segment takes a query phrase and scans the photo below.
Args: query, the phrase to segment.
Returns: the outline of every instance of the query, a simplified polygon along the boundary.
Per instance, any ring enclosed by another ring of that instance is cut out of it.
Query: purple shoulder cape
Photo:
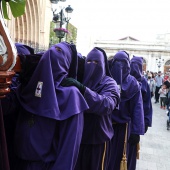
[[[88,108],[88,106],[85,100],[79,91],[76,87],[64,87],[60,86],[61,81],[68,76],[68,72],[72,58],[71,57],[69,46],[65,43],[61,43],[52,47],[46,52],[45,52],[37,66],[29,82],[25,87],[19,86],[17,93],[18,98],[23,108],[27,111],[33,114],[40,116],[51,118],[57,120],[65,120],[73,115],[78,114],[82,112]],[[62,52],[55,50],[58,48],[62,49]]]

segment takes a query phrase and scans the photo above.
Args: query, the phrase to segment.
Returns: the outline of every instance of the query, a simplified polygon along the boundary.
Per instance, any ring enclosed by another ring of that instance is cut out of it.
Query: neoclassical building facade
[[[52,20],[52,13],[50,0],[27,0],[26,3],[25,14],[18,18],[14,18],[10,15],[11,20],[5,20],[10,33],[11,37],[14,42],[18,42],[26,44],[35,48],[47,49],[49,46],[50,23]],[[100,40],[95,40],[92,46],[97,46],[103,48],[106,52],[109,57],[113,56],[117,51],[122,50],[126,50],[130,55],[130,59],[133,55],[138,56],[142,56],[144,59],[144,65],[143,67],[145,71],[147,70],[156,72],[160,70],[163,72],[170,71],[170,44],[168,41],[164,42],[165,41],[146,42],[139,41],[132,37],[129,36],[116,41],[106,40],[108,41]]]
[[[115,53],[120,50],[124,50],[128,52],[131,59],[133,56],[139,56],[143,57],[144,61],[144,65],[143,67],[144,71],[148,71],[147,70],[155,72],[162,71],[160,72],[165,72],[170,71],[170,45],[169,43],[159,42],[152,42],[154,43],[148,42],[143,42],[139,41],[132,37],[126,37],[116,41],[107,41],[97,40],[94,42],[94,46],[97,46],[104,49],[106,51],[107,55],[109,58],[114,56]]]
[[[7,26],[9,30],[11,37],[14,42],[19,42],[30,45],[31,46],[39,48],[48,48],[49,46],[50,23],[51,20],[52,22],[52,17],[51,5],[50,0],[27,0],[26,3],[25,14],[20,17],[15,18],[14,19],[12,15],[10,15],[11,20],[6,20]]]

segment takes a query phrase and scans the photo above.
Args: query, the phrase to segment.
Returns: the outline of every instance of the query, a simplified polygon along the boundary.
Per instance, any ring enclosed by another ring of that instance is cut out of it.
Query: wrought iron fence
[[[30,42],[26,43],[28,42],[24,42],[21,40],[16,43],[21,43],[29,46],[33,48],[35,53],[43,52],[47,50],[48,50],[49,46],[45,46],[37,44],[37,43]]]

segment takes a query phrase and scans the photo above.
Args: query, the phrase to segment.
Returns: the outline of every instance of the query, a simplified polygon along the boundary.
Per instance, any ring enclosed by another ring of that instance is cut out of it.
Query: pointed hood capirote
[[[18,55],[25,55],[34,54],[34,49],[31,47],[27,45],[20,43],[15,43],[15,44],[17,51]]]
[[[97,91],[97,90],[99,87],[99,85],[103,79],[106,75],[111,76],[109,72],[107,60],[107,57],[104,51],[101,49],[97,47],[94,47],[88,54],[85,63],[85,68],[84,75],[83,84],[88,87],[92,90]]]
[[[64,87],[60,86],[61,81],[65,78],[69,76],[70,77],[76,78],[77,74],[77,53],[75,45],[70,44],[65,42],[60,43],[53,46],[48,50],[44,53],[35,70],[30,80],[26,86],[23,89],[21,85],[18,91],[18,97],[21,104],[24,109],[33,114],[58,120],[63,120],[68,118],[73,115],[78,114],[82,112],[88,108],[88,106],[85,100],[79,91],[76,87]]]
[[[139,87],[139,83],[137,81],[134,77],[130,75],[130,63],[129,54],[125,51],[120,51],[116,53],[112,60],[110,64],[110,71],[112,76],[117,83],[119,86],[120,84],[121,92],[121,100],[128,100],[134,96],[140,89]]]
[[[120,52],[116,53],[112,60],[111,67],[111,73],[113,77],[120,86],[122,84],[122,80],[123,81],[126,79],[130,72],[130,62],[128,53],[127,53],[124,51],[118,51]]]
[[[105,69],[105,64],[104,57],[102,53],[102,52],[95,48],[92,50],[91,50],[87,56],[85,63],[84,79],[83,82],[84,85],[92,89],[93,90],[95,89],[98,84],[99,84],[102,79],[106,74]]]
[[[21,62],[21,66],[25,61],[26,59],[26,55],[31,55],[32,54],[33,56],[34,52],[34,49],[31,47],[27,45],[20,43],[15,43],[15,44],[17,51],[19,57]]]
[[[139,82],[141,82],[143,78],[144,77],[142,73],[143,67],[143,57],[141,57],[133,56],[133,57],[130,62],[130,65],[131,69],[130,74],[136,78]]]

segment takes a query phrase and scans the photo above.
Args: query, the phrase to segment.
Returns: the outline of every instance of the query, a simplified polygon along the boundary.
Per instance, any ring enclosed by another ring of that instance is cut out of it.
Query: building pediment
[[[140,41],[130,36],[127,36],[118,40],[125,41]]]

